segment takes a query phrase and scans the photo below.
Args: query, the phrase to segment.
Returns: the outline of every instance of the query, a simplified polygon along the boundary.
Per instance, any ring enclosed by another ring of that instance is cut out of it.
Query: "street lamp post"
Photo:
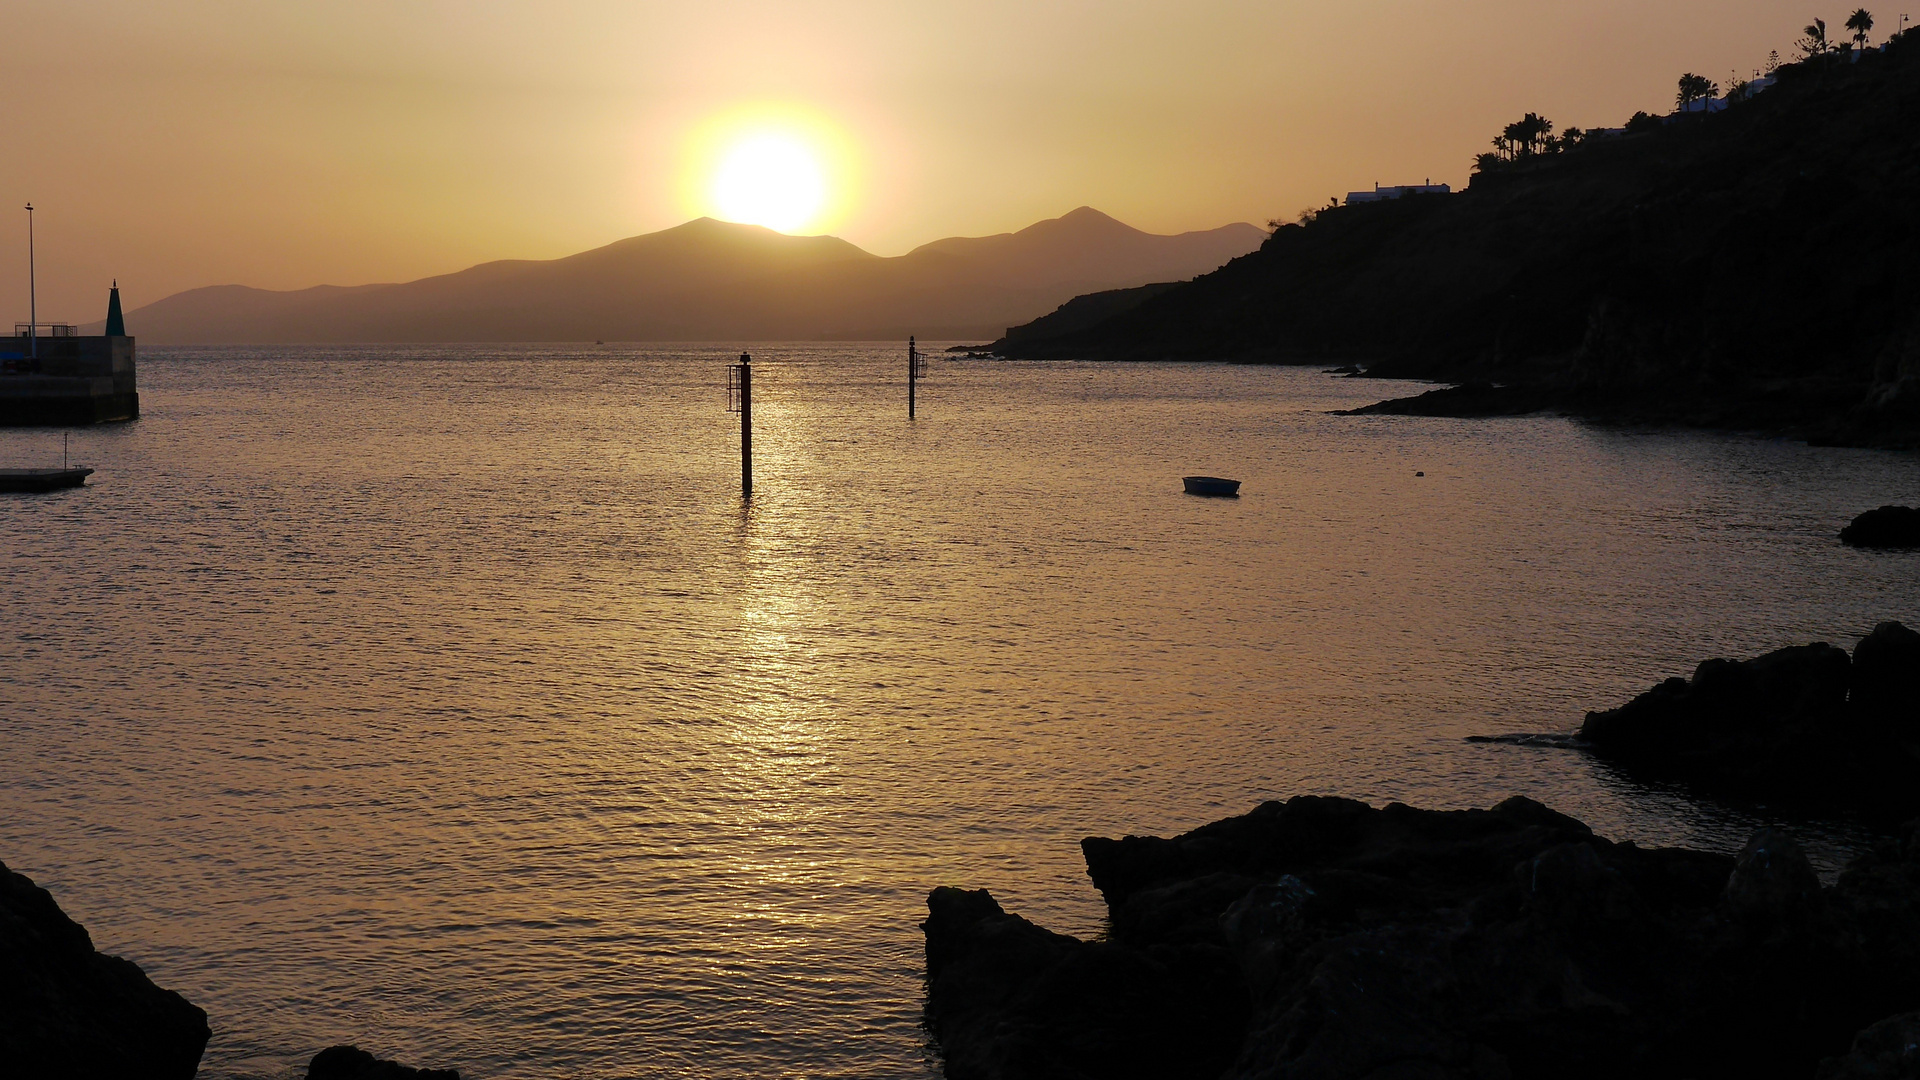
[[[29,328],[30,358],[37,361],[37,302],[35,272],[33,224],[33,207],[30,202],[25,208],[29,216],[30,296],[30,311]]]

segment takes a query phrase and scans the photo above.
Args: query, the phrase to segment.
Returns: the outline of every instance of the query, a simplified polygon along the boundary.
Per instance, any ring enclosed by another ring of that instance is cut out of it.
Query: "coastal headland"
[[[1910,195],[1920,184],[1920,41],[1901,36],[1876,52],[1822,55],[1778,68],[1772,86],[1713,111],[1638,118],[1626,128],[1589,133],[1549,152],[1486,162],[1463,193],[1400,198],[1306,212],[1301,222],[1279,225],[1261,249],[1189,284],[1079,300],[1008,333],[988,348],[1005,357],[1363,364],[1368,375],[1462,384],[1359,411],[1369,413],[1484,416],[1552,410],[1603,419],[1743,429],[1851,445],[1920,446],[1920,210]]]

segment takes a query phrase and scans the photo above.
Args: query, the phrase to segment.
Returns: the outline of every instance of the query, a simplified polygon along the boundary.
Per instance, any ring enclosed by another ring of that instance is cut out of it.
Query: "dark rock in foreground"
[[[1859,515],[1839,533],[1843,542],[1853,546],[1871,548],[1897,548],[1920,547],[1920,509],[1904,506],[1886,505]]]
[[[937,888],[929,899],[927,1024],[942,1046],[951,1080],[1150,1077],[1309,1078],[1313,1080],[1738,1076],[1811,1078],[1822,1066],[1841,1076],[1907,1075],[1871,1072],[1901,1037],[1870,1025],[1920,1006],[1920,832],[1855,860],[1836,885],[1823,888],[1792,839],[1766,829],[1738,857],[1608,842],[1577,821],[1518,797],[1489,810],[1439,812],[1301,796],[1170,839],[1084,840],[1089,873],[1106,898],[1111,926],[1106,941],[1077,941],[1003,912],[988,893]]]
[[[0,864],[0,1075],[26,1077],[192,1078],[210,1034],[206,1014],[176,993],[156,987],[133,962],[96,952],[86,930],[66,916],[45,889]]]
[[[308,1065],[307,1080],[459,1080],[458,1070],[414,1069],[388,1060],[376,1058],[373,1054],[353,1046],[342,1045],[328,1048],[316,1054]]]
[[[1853,655],[1824,643],[1782,649],[1745,662],[1715,659],[1700,663],[1690,681],[1672,677],[1620,708],[1588,714],[1580,734],[1594,751],[1636,774],[1687,781],[1711,790],[1816,809],[1856,809],[1895,819],[1920,812],[1920,635],[1897,622],[1885,622],[1859,643]]]
[[[1822,1062],[1817,1080],[1915,1080],[1920,1077],[1920,1012],[1911,1012],[1884,1020],[1861,1032],[1845,1057]]]
[[[1088,943],[1050,932],[1004,912],[988,892],[940,888],[931,893],[926,931],[930,991],[928,1018],[945,1051],[948,1078],[1087,1077],[1183,1080],[1215,1077],[1229,1064],[1246,1021],[1247,996],[1237,977],[1234,959],[1222,941],[1169,950],[1102,942]]]

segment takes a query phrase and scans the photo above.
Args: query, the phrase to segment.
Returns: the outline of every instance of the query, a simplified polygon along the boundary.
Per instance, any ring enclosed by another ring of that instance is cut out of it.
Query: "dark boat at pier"
[[[93,473],[94,469],[82,467],[65,468],[18,468],[0,469],[0,493],[45,492],[63,488],[84,486],[85,478]]]

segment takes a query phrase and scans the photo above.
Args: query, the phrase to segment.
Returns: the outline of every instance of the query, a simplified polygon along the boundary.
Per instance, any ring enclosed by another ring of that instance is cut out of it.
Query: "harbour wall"
[[[139,413],[135,363],[135,339],[130,336],[45,336],[32,343],[24,336],[0,337],[0,426],[70,425],[136,419]]]

